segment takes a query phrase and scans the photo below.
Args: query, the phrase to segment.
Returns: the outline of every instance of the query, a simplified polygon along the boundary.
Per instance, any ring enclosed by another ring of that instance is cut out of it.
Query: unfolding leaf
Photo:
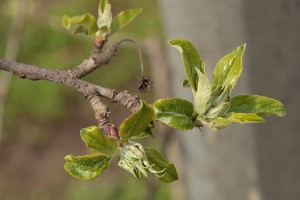
[[[259,123],[264,122],[264,119],[257,115],[253,113],[226,113],[228,114],[221,116],[223,117],[219,117],[212,119],[208,119],[198,118],[199,121],[208,126],[214,130],[220,130],[227,127],[228,126],[233,123],[239,123],[243,124],[248,123]]]
[[[85,26],[80,26],[78,27],[77,27],[73,33],[73,34],[82,33],[86,33],[84,34],[88,35],[88,31],[83,27]]]
[[[112,21],[111,5],[109,4],[107,0],[101,0],[99,4],[98,13],[98,17],[97,24],[99,28],[100,29],[105,26],[106,27],[109,29],[111,27]]]
[[[116,32],[120,29],[127,25],[128,24],[132,21],[141,13],[143,9],[141,8],[138,8],[134,9],[126,10],[122,12],[121,12],[113,19],[111,29],[111,34],[115,33]]]
[[[195,68],[199,69],[202,74],[206,75],[204,64],[199,55],[196,49],[191,42],[184,40],[179,39],[175,39],[168,42],[182,54],[182,58],[186,73],[189,83],[194,93],[197,91],[197,82],[198,77]]]
[[[149,124],[154,118],[154,112],[151,106],[150,106],[143,101],[141,101],[141,108],[135,113],[130,116],[126,119],[125,118],[124,122],[120,125],[119,130],[121,138],[122,139],[128,139],[128,138],[137,136],[147,129],[147,128]]]
[[[221,86],[217,88],[217,89],[213,91],[211,97],[209,101],[209,106],[217,106],[225,102],[228,102],[230,97],[231,89],[232,91],[232,86],[228,85],[230,86],[222,87]]]
[[[247,113],[255,113],[260,116],[266,116],[270,115],[281,116],[281,117],[285,115],[285,108],[283,104],[279,101],[274,99],[263,96],[255,95],[238,95],[240,96],[236,96],[231,99],[231,104],[228,110],[228,112]]]
[[[111,155],[114,154],[118,147],[117,142],[114,138],[109,137],[105,136],[103,132],[96,126],[91,126],[81,130],[80,133],[82,139],[86,145],[88,147],[94,150],[96,150],[107,155]]]
[[[203,116],[206,118],[210,118],[210,119],[218,117],[225,113],[228,108],[230,104],[229,102],[225,102],[217,106],[213,107],[210,108],[208,112]]]
[[[95,17],[89,13],[84,13],[86,14],[72,17],[65,15],[63,16],[62,21],[63,26],[68,29],[74,24],[83,25],[87,26],[88,31],[88,35],[93,36],[99,29],[97,25]],[[82,29],[81,27],[80,29]]]
[[[150,164],[154,166],[152,167],[157,171],[164,171],[162,172],[164,173],[159,176],[157,176],[160,180],[166,183],[169,183],[178,180],[178,175],[175,167],[174,164],[171,163],[163,159],[159,152],[152,148],[144,148],[147,158]],[[156,175],[155,173],[154,175]]]
[[[244,53],[245,48],[245,44],[238,47],[232,52],[223,57],[217,64],[213,74],[212,81],[212,91],[216,91],[219,87],[223,88],[224,87],[231,87],[231,89],[234,87],[242,71],[242,57]]]
[[[257,115],[253,113],[228,113],[225,115],[221,117],[228,119],[227,120],[234,122],[232,123],[242,123],[240,124],[249,123],[259,123],[264,122],[264,119]]]
[[[76,178],[82,180],[91,180],[95,178],[102,173],[103,170],[109,165],[111,158],[106,155],[102,154],[98,154],[79,156],[69,155],[64,158],[66,162],[64,166],[65,170],[71,175]]]
[[[100,0],[99,5],[98,12],[101,13],[99,12],[103,13],[108,3],[108,0]]]
[[[195,105],[195,110],[199,115],[203,115],[207,110],[207,104],[211,96],[211,85],[207,77],[208,76],[206,76],[200,72],[200,70],[196,68],[197,69],[195,69],[198,75],[198,85],[197,90],[194,101]]]
[[[153,107],[155,112],[155,118],[162,123],[179,130],[188,130],[193,128],[194,123],[192,119],[192,116],[194,112],[194,108],[192,103],[186,100],[177,98],[172,98],[170,99],[162,99],[157,101],[153,103]]]

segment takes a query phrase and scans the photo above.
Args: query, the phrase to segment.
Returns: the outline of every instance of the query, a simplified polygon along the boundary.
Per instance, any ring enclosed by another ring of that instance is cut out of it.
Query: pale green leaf
[[[268,116],[270,115],[281,116],[281,117],[285,115],[285,108],[283,104],[279,101],[274,99],[263,96],[255,95],[238,95],[240,96],[236,96],[231,99],[231,104],[228,110],[228,112],[247,113],[255,113],[260,116]]]
[[[244,53],[246,45],[245,44],[238,47],[232,52],[223,57],[217,64],[213,74],[212,81],[212,91],[214,91],[221,87],[222,88],[230,87],[232,89],[235,85],[242,71],[242,57]]]
[[[108,0],[100,0],[99,4],[98,13],[103,13],[108,3]]]
[[[74,30],[73,34],[82,33],[86,33],[84,34],[88,35],[88,31],[83,27],[85,26],[79,26]]]
[[[225,114],[221,117],[219,117],[212,119],[204,119],[199,117],[198,120],[202,123],[206,125],[214,130],[220,130],[224,128],[225,128],[233,123],[238,123],[242,124],[249,123],[259,123],[264,122],[264,119],[257,115],[253,113],[231,113],[233,112]]]
[[[230,86],[223,87],[219,87],[215,90],[212,92],[211,99],[209,101],[209,106],[217,106],[225,102],[229,101],[230,95],[232,88],[232,86],[228,85]]]
[[[91,180],[95,178],[102,173],[103,170],[110,164],[111,158],[106,155],[102,154],[98,154],[79,156],[69,155],[64,158],[66,162],[64,166],[65,170],[71,175],[76,178],[82,180]]]
[[[162,175],[158,176],[158,178],[162,181],[166,183],[169,183],[178,180],[178,175],[175,167],[172,163],[165,160],[164,160],[158,151],[152,148],[144,148],[147,158],[150,164],[154,166],[152,167],[157,171],[164,171]],[[152,174],[155,175],[157,174]]]
[[[236,113],[230,112],[232,113],[228,113],[225,115],[221,117],[228,119],[227,120],[234,122],[232,123],[239,123],[243,124],[248,123],[259,123],[264,122],[264,119],[257,115],[253,113]]]
[[[207,105],[209,100],[211,96],[211,85],[207,77],[208,76],[206,76],[200,72],[200,70],[196,68],[196,71],[198,75],[198,83],[197,92],[196,92],[194,101],[195,105],[195,110],[199,115],[203,115],[207,110]]]
[[[205,125],[214,130],[219,130],[223,129],[227,127],[231,124],[233,123],[231,121],[226,119],[227,118],[219,117],[212,119],[206,119],[200,116],[196,119],[201,122],[199,123]]]
[[[88,30],[88,35],[90,36],[94,36],[97,31],[99,31],[99,27],[97,25],[95,18],[91,18],[91,19]]]
[[[86,145],[88,147],[94,150],[98,151],[107,155],[111,155],[114,154],[118,147],[116,139],[107,136],[96,126],[91,126],[81,130],[80,133],[82,139]]]
[[[175,39],[168,42],[174,47],[181,53],[183,62],[188,80],[191,87],[194,93],[197,91],[197,82],[198,77],[195,68],[199,69],[202,74],[206,75],[204,64],[198,53],[196,49],[191,42],[184,40],[179,39]]]
[[[71,26],[70,19],[71,17],[67,15],[64,15],[62,18],[62,25],[67,29],[69,29]]]
[[[229,102],[225,102],[217,106],[213,107],[210,108],[208,112],[203,116],[206,118],[210,118],[210,119],[218,117],[225,113],[228,108],[230,104]]]
[[[86,14],[72,17],[65,15],[63,16],[62,21],[63,26],[68,29],[72,27],[71,26],[75,24],[88,27],[87,30],[88,30],[87,34],[91,36],[93,36],[99,29],[97,25],[95,17],[89,13],[84,13]],[[85,28],[83,26],[84,30]],[[81,29],[83,29],[82,28],[78,28]],[[83,33],[85,33],[84,31]],[[76,30],[75,31],[76,33]]]
[[[155,112],[155,118],[162,123],[179,130],[188,130],[193,128],[194,123],[192,117],[194,112],[194,108],[192,103],[186,100],[177,98],[173,98],[169,99],[162,99],[157,101],[153,103],[153,107]]]
[[[113,20],[111,28],[111,34],[113,34],[128,24],[132,21],[141,13],[143,9],[141,8],[137,8],[135,9],[126,10],[124,11],[119,13]]]
[[[109,27],[108,28],[108,30],[111,26],[112,22],[112,18],[111,5],[107,2],[109,1],[103,0],[105,1],[100,1],[98,11],[98,17],[97,24],[100,30],[103,26]]]
[[[123,121],[119,128],[121,139],[128,139],[128,138],[137,136],[146,130],[149,124],[154,118],[154,112],[151,106],[150,106],[143,101],[141,101],[141,107],[137,112],[133,114]]]

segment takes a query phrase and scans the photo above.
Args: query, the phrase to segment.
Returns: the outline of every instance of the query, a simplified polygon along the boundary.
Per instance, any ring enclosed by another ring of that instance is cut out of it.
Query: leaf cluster
[[[181,52],[183,62],[187,77],[183,82],[183,86],[191,88],[194,98],[194,102],[190,102],[186,100],[177,98],[169,99],[164,99],[156,101],[153,105],[157,120],[171,127],[181,130],[187,130],[205,125],[214,130],[219,130],[227,127],[233,123],[257,123],[264,122],[263,116],[285,116],[285,108],[283,104],[277,100],[263,96],[255,95],[242,95],[231,97],[231,93],[242,71],[242,59],[246,46],[245,44],[238,47],[233,51],[222,58],[216,65],[211,82],[207,76],[203,62],[195,48],[189,41],[177,39],[170,41],[170,44]]]
[[[111,137],[107,137],[97,126],[93,126],[85,128],[80,131],[80,135],[86,146],[96,153],[89,155],[79,156],[69,155],[65,157],[65,170],[74,177],[83,180],[90,180],[95,178],[102,173],[103,170],[110,164],[111,158],[117,151],[122,159],[124,153],[131,156],[133,160],[127,161],[129,166],[135,169],[134,165],[138,164],[139,159],[136,155],[141,152],[137,149],[128,148],[124,150],[124,146],[130,146],[132,142],[129,140],[143,138],[152,135],[151,130],[153,127],[151,124],[155,117],[154,111],[151,106],[150,106],[143,101],[141,101],[141,107],[137,112],[130,116],[120,125],[119,130],[121,138],[120,140]],[[143,159],[149,162],[150,170],[144,172],[149,172],[154,175],[159,174],[153,172],[160,172],[158,178],[164,182],[171,182],[178,179],[177,172],[173,164],[163,159],[159,152],[152,148],[144,148],[144,157]],[[140,171],[135,171],[141,168],[136,168],[133,173],[137,179],[139,177]],[[127,167],[122,167],[129,171]],[[147,170],[146,166],[143,167]],[[133,152],[137,150],[139,152]]]
[[[233,123],[259,123],[264,122],[264,116],[285,116],[285,108],[283,104],[277,100],[268,97],[257,95],[240,95],[231,97],[231,93],[243,70],[242,61],[246,45],[242,45],[223,57],[216,65],[211,80],[207,76],[204,63],[193,44],[188,41],[180,39],[175,39],[169,43],[181,53],[182,59],[186,74],[186,78],[183,82],[183,87],[190,88],[194,98],[193,102],[180,98],[174,98],[162,99],[155,101],[151,106],[141,99],[139,109],[123,121],[119,127],[120,139],[106,136],[97,126],[93,126],[82,129],[80,133],[82,139],[88,148],[92,150],[93,154],[89,155],[79,156],[69,155],[65,157],[65,169],[73,176],[82,180],[89,180],[93,179],[102,173],[105,168],[110,164],[111,158],[117,151],[120,157],[119,166],[131,173],[138,179],[142,173],[147,178],[149,173],[155,176],[160,180],[168,183],[178,179],[177,171],[174,165],[162,157],[159,152],[151,148],[144,148],[141,144],[133,142],[134,140],[152,136],[151,128],[155,128],[153,121],[157,121],[173,128],[183,131],[201,127],[205,125],[214,130],[219,130],[227,127]],[[99,39],[106,40],[108,36],[112,34],[133,20],[136,16],[140,14],[141,9],[133,9],[120,12],[113,20],[111,12],[111,6],[107,0],[100,0],[98,11],[98,19],[88,13],[80,16],[69,17],[65,15],[63,18],[63,24],[66,28],[70,28],[74,24],[79,25],[76,29],[74,33],[83,32],[90,36],[95,36]]]
[[[84,13],[86,14],[76,16],[72,16],[64,15],[62,19],[62,24],[66,29],[70,29],[72,25],[77,25],[73,33],[74,34],[79,33],[83,33],[89,36],[94,36],[101,40],[106,40],[109,36],[113,34],[128,24],[132,21],[142,12],[142,8],[131,9],[123,11],[117,14],[113,19],[111,9],[111,4],[108,3],[108,0],[100,0],[98,8],[98,18],[89,13]]]

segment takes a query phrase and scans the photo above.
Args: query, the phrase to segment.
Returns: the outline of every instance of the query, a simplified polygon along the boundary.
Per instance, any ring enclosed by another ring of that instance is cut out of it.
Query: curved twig
[[[144,70],[143,59],[142,52],[137,43],[134,41],[130,39],[124,39],[118,42],[120,46],[123,42],[129,42],[133,44],[135,44],[133,45],[137,48],[139,55],[140,62],[141,68],[141,76],[144,76]]]
[[[72,69],[68,70],[69,73],[72,74],[72,77],[77,78],[81,78],[87,75],[97,69],[103,65],[108,64],[110,60],[116,53],[119,47],[119,42],[116,42],[104,50],[103,50],[99,48],[95,45],[93,49],[92,48],[91,56],[89,59],[85,60],[79,65]]]

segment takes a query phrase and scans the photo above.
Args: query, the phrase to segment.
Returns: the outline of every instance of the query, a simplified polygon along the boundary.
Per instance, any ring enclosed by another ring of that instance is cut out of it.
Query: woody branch
[[[113,123],[109,121],[110,112],[106,105],[101,102],[101,98],[107,98],[110,102],[119,104],[125,107],[129,112],[134,113],[139,109],[141,105],[138,96],[133,96],[126,91],[118,91],[114,89],[107,88],[81,80],[81,78],[99,68],[103,65],[107,64],[116,53],[121,43],[117,42],[102,50],[102,48],[95,45],[92,51],[90,58],[83,61],[80,65],[68,70],[62,70],[48,69],[21,63],[1,58],[0,59],[0,69],[14,74],[22,78],[35,81],[40,80],[45,80],[62,84],[73,88],[84,95],[84,97],[88,100],[94,111],[96,120],[97,120],[99,128],[107,135],[112,137],[119,138],[119,134]]]

